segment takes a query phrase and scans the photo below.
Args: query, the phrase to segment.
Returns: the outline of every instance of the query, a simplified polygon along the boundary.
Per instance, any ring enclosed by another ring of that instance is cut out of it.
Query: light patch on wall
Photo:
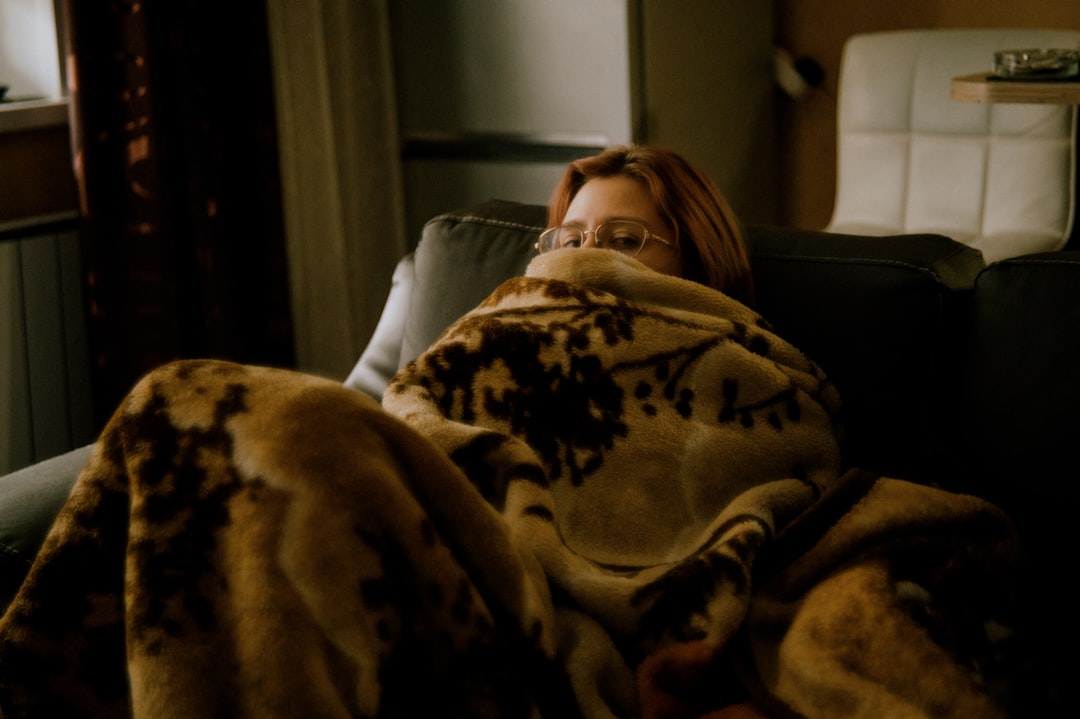
[[[53,0],[3,0],[0,4],[0,83],[10,86],[8,99],[41,98],[54,98],[62,96],[62,85]]]

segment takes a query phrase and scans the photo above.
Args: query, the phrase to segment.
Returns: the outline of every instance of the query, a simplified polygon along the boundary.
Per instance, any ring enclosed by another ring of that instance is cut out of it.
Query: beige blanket
[[[1014,549],[1009,524],[996,509],[977,499],[839,469],[837,392],[817,367],[744,306],[699,285],[659,275],[613,252],[556,252],[534,260],[526,277],[509,281],[397,376],[379,405],[329,381],[282,371],[205,361],[170,364],[141,381],[110,423],[12,608],[0,623],[0,705],[5,717],[44,716],[676,717],[707,716],[997,717],[986,667],[1006,623]]]

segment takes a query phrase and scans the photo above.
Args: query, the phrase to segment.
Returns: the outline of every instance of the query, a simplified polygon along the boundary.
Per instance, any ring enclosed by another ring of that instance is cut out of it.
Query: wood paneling
[[[76,232],[42,233],[0,241],[0,475],[62,453],[91,441],[96,433],[92,420],[88,358]]]
[[[37,217],[77,211],[77,193],[73,169],[68,127],[64,125],[28,129],[0,133],[0,224],[25,221]]]

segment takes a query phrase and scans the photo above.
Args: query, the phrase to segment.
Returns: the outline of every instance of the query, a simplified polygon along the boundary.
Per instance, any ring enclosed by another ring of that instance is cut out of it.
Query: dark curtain
[[[263,0],[159,0],[98,2],[63,0],[65,42],[72,99],[73,151],[81,196],[81,233],[95,407],[101,424],[134,382],[149,369],[176,358],[210,357],[290,368],[295,363],[293,346],[266,12]]]

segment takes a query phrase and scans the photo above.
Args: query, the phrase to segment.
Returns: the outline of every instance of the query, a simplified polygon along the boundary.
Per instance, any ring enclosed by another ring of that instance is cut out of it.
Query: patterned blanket
[[[997,717],[994,653],[1007,628],[1015,548],[1010,524],[995,508],[978,499],[840,468],[837,392],[816,366],[746,307],[702,286],[654,273],[613,252],[555,252],[534,260],[526,276],[509,281],[398,375],[379,404],[330,381],[290,372],[207,361],[171,363],[141,381],[109,423],[19,595],[0,623],[0,710],[6,719],[34,716],[164,718],[202,716],[351,717]]]

